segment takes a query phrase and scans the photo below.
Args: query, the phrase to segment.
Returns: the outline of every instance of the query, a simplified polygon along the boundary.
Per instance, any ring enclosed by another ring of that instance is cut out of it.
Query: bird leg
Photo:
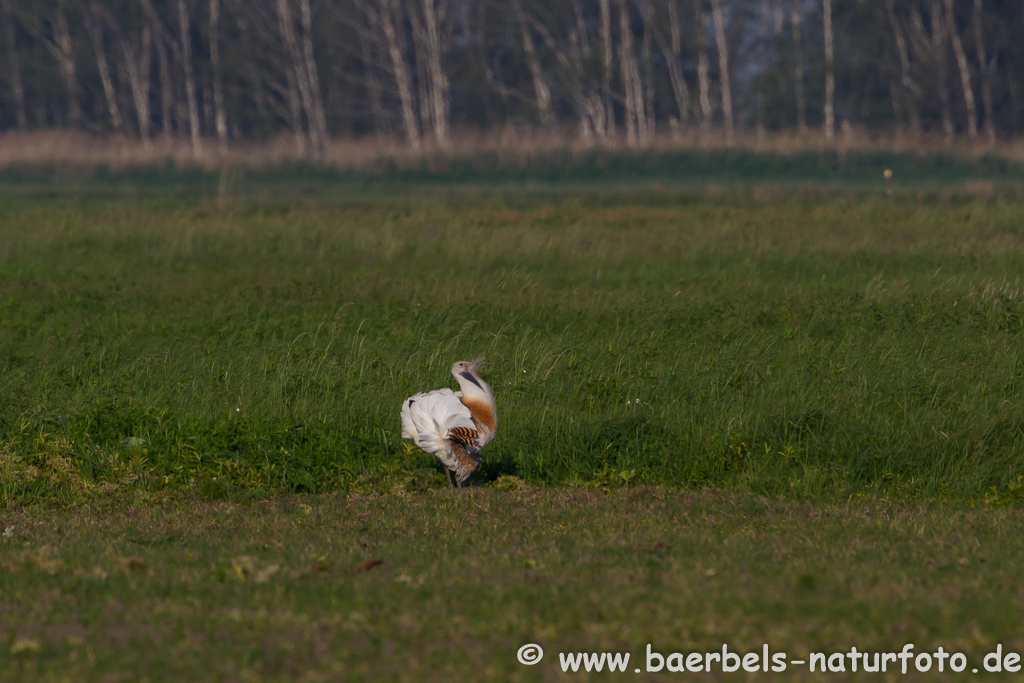
[[[454,485],[452,483],[450,475],[451,475],[451,471],[446,467],[445,466],[446,478],[447,483],[449,483],[450,489],[454,489]]]

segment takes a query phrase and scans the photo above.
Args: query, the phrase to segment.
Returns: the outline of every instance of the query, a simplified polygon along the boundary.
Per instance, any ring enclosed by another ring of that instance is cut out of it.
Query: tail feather
[[[471,414],[458,397],[449,389],[440,390],[416,395],[407,399],[402,408],[402,436],[413,440],[419,447],[428,452],[437,454],[450,450],[447,439],[452,429],[473,425]]]
[[[447,449],[447,445],[444,439],[439,433],[430,431],[418,432],[414,440],[417,445],[425,451],[434,454]]]

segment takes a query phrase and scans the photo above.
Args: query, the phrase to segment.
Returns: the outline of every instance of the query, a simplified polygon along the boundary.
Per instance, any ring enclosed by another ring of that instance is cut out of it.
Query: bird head
[[[485,360],[482,356],[471,361],[458,361],[453,364],[451,371],[452,375],[460,384],[465,389],[468,383],[475,386],[482,391],[487,391],[483,388],[487,385],[479,376],[479,369]]]

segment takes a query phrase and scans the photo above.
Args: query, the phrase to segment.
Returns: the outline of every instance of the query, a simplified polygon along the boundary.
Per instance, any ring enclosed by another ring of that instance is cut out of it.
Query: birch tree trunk
[[[58,62],[61,75],[64,82],[68,105],[68,119],[71,126],[78,128],[81,122],[81,109],[77,92],[76,65],[71,33],[64,8],[64,2],[59,2],[53,20],[53,52]]]
[[[288,70],[292,75],[301,101],[302,109],[305,113],[309,132],[310,143],[314,157],[318,159],[322,159],[326,141],[321,137],[322,129],[315,120],[315,106],[313,90],[313,86],[301,52],[298,43],[292,18],[292,11],[289,0],[277,0],[277,9],[280,35],[290,59]]]
[[[296,154],[301,158],[306,156],[307,144],[307,139],[303,125],[302,106],[295,70],[291,68],[285,68],[286,84],[285,92],[287,105],[288,121],[293,132]]]
[[[833,140],[835,136],[835,76],[834,41],[832,25],[832,0],[823,0],[823,31],[825,55],[825,90],[824,113],[824,131],[825,139],[829,141]]]
[[[624,105],[625,113],[624,117],[627,145],[633,147],[637,145],[639,133],[639,119],[641,115],[638,105],[640,101],[638,77],[633,53],[632,32],[625,0],[618,0],[619,10],[619,39],[620,53],[619,57],[624,96]]]
[[[761,68],[765,73],[769,72],[772,66],[772,56],[771,43],[767,36],[770,36],[773,41],[778,34],[777,30],[773,32],[773,18],[778,16],[774,3],[769,0],[761,0],[762,23],[761,30],[764,37],[760,42],[760,58]],[[762,79],[757,79],[754,85],[756,104],[755,108],[756,114],[755,132],[758,143],[763,142],[765,135],[765,125],[764,121],[765,99],[764,95],[765,85]]]
[[[600,30],[602,46],[603,84],[601,96],[603,112],[604,128],[604,135],[611,135],[614,130],[614,109],[612,103],[611,81],[612,77],[614,52],[613,52],[611,11],[610,0],[600,0]]]
[[[18,130],[23,133],[27,131],[27,120],[24,88],[22,78],[22,74],[16,40],[16,31],[14,15],[11,7],[10,0],[1,0],[0,5],[3,12],[8,52],[8,63],[10,84],[15,106],[16,121]]]
[[[641,48],[643,72],[642,77],[642,94],[640,126],[639,135],[641,144],[646,146],[652,142],[656,128],[654,101],[654,80],[651,44],[651,36],[654,30],[653,25],[653,3],[641,1],[640,6],[643,28],[643,35]]]
[[[914,6],[909,22],[911,43],[919,60],[930,65],[936,91],[939,97],[942,127],[943,133],[947,140],[953,137],[954,129],[950,109],[950,100],[948,87],[946,45],[944,10],[939,0],[932,0],[929,4],[930,12],[930,29],[925,28],[920,6]]]
[[[554,39],[548,29],[542,24],[535,24],[536,29],[563,69],[566,76],[566,87],[575,108],[579,123],[580,136],[585,143],[590,143],[595,135],[599,138],[607,138],[610,134],[610,124],[605,117],[605,109],[600,81],[596,85],[588,77],[586,61],[592,55],[587,32],[587,26],[578,0],[573,0],[574,12],[576,20],[569,31],[568,40],[559,42]]]
[[[317,157],[322,160],[325,156],[329,139],[318,72],[314,56],[312,38],[312,14],[309,0],[299,0],[300,15],[303,31],[303,63],[310,90],[312,110],[309,112],[310,126],[316,129],[316,138],[319,142]]]
[[[576,21],[574,30],[570,32],[570,49],[571,55],[567,63],[573,75],[573,98],[577,103],[584,141],[589,141],[593,134],[599,139],[606,140],[611,136],[614,130],[614,122],[610,116],[614,116],[614,110],[606,107],[601,86],[594,87],[589,76],[587,65],[592,55],[589,37],[589,28],[583,12],[580,0],[573,0],[573,7]],[[566,61],[563,53],[562,61]]]
[[[161,125],[160,130],[165,139],[170,139],[171,133],[171,113],[174,101],[167,49],[171,39],[164,26],[164,22],[151,0],[141,0],[145,15],[152,26],[154,46],[157,58],[157,66],[161,112]]]
[[[521,0],[514,0],[513,4],[521,32],[523,49],[527,58],[527,62],[533,82],[536,103],[539,117],[542,127],[550,129],[554,126],[554,118],[551,106],[551,93],[540,62],[529,26],[523,10]]]
[[[376,71],[376,66],[379,62],[374,53],[374,46],[369,36],[372,32],[375,22],[372,13],[369,12],[370,30],[363,29],[359,30],[359,41],[363,64],[364,86],[368,95],[374,120],[374,131],[379,134],[391,134],[391,129],[388,119],[385,115],[381,97],[381,90]],[[365,7],[360,7],[365,13]]]
[[[734,126],[728,51],[721,0],[711,0],[712,10],[715,27],[716,44],[718,55],[723,113],[726,132],[727,142],[731,144],[733,140]]]
[[[64,86],[67,109],[67,123],[72,127],[77,127],[81,119],[81,110],[77,92],[76,65],[70,28],[66,17],[64,0],[59,0],[52,9],[52,13],[48,18],[49,32],[40,16],[38,5],[33,5],[26,27],[29,31],[46,49],[56,61],[59,73]]]
[[[700,125],[701,129],[706,131],[710,127],[712,112],[710,97],[709,63],[707,51],[706,16],[703,6],[703,0],[697,0],[695,4],[696,12],[696,31],[698,47],[697,73],[698,77],[699,101],[701,112],[701,118]]]
[[[440,145],[448,145],[449,97],[449,83],[443,62],[445,47],[440,34],[440,25],[447,21],[447,3],[434,0],[423,0],[428,41],[428,52],[432,86],[433,112],[435,135]]]
[[[147,21],[141,33],[138,50],[132,45],[130,39],[119,38],[124,67],[129,83],[137,115],[140,137],[146,147],[150,147],[150,112],[149,105],[150,83],[151,47],[151,27]]]
[[[954,131],[950,107],[950,100],[947,75],[947,58],[945,48],[946,42],[944,12],[938,0],[933,0],[930,4],[930,13],[931,33],[930,38],[925,38],[925,34],[919,11],[914,14],[915,27],[920,37],[919,43],[927,46],[928,54],[932,62],[936,87],[940,100],[943,132],[947,140],[952,138]]]
[[[94,2],[81,8],[83,22],[92,42],[98,71],[103,89],[108,111],[111,118],[111,124],[115,132],[120,132],[123,124],[106,54],[102,21],[99,17],[99,10],[98,5]]]
[[[885,0],[887,14],[894,34],[900,61],[900,79],[902,90],[901,101],[904,105],[912,132],[917,136],[921,130],[920,117],[917,106],[917,99],[920,94],[920,90],[912,78],[908,49],[904,35],[896,16],[893,0]]]
[[[276,8],[278,23],[278,30],[288,58],[285,68],[289,78],[288,87],[290,100],[289,105],[293,110],[298,103],[298,112],[293,117],[299,123],[297,131],[301,131],[302,110],[309,111],[309,94],[304,80],[298,70],[299,60],[298,46],[295,37],[289,0],[276,0]],[[317,145],[311,140],[314,151]]]
[[[420,0],[421,14],[413,10],[410,16],[417,41],[417,65],[427,82],[425,93],[421,88],[421,108],[425,107],[424,124],[428,119],[432,125],[435,142],[441,146],[448,146],[449,85],[444,63],[445,48],[441,35],[441,28],[447,20],[447,0]]]
[[[223,156],[227,151],[227,128],[222,83],[218,27],[219,23],[220,5],[219,0],[209,0],[209,44],[213,86],[213,91],[215,127],[217,133],[219,154]]]
[[[173,96],[167,51],[167,43],[162,31],[158,31],[155,44],[157,59],[160,88],[161,118],[161,134],[168,139],[171,135],[171,115]]]
[[[957,30],[953,7],[952,0],[945,0],[946,22],[951,39],[956,63],[959,71],[967,115],[967,127],[969,139],[976,139],[978,132],[976,107],[973,88],[970,78],[970,71],[965,52]]]
[[[670,44],[666,45],[658,33],[661,48],[668,71],[679,118],[679,123],[684,126],[688,121],[690,105],[690,93],[680,63],[681,41],[681,32],[678,13],[677,0],[669,0],[668,5],[670,40]]]
[[[984,130],[988,145],[994,144],[996,135],[994,126],[991,75],[993,65],[987,61],[985,50],[981,23],[982,5],[982,0],[974,0],[972,22],[978,62],[981,70],[981,79],[982,99],[985,119]]]
[[[798,132],[803,133],[807,131],[806,114],[806,104],[804,90],[804,60],[802,46],[802,32],[800,4],[799,0],[792,0],[791,13],[790,13],[794,59],[794,80],[795,98]]]
[[[200,123],[193,68],[191,42],[191,26],[187,6],[185,0],[177,0],[180,37],[180,56],[185,77],[185,85],[188,113],[190,138],[193,157],[197,156],[201,153]]]
[[[408,143],[416,150],[421,149],[421,141],[419,125],[416,116],[411,74],[403,46],[404,40],[400,42],[396,28],[397,0],[379,0],[378,18],[385,38],[399,95],[404,132]]]
[[[408,13],[413,36],[413,48],[412,61],[415,71],[414,82],[416,86],[417,95],[416,100],[419,106],[419,117],[421,133],[425,138],[431,135],[433,128],[430,87],[430,81],[427,69],[426,47],[423,38],[423,31],[415,4],[419,0],[399,0],[406,3],[410,6]]]

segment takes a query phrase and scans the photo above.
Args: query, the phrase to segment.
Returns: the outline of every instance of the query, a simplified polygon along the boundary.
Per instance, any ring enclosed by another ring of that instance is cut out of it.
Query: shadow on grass
[[[484,459],[473,475],[473,479],[482,484],[488,484],[493,482],[503,476],[521,476],[520,470],[514,460],[508,457],[503,457],[495,459]]]

